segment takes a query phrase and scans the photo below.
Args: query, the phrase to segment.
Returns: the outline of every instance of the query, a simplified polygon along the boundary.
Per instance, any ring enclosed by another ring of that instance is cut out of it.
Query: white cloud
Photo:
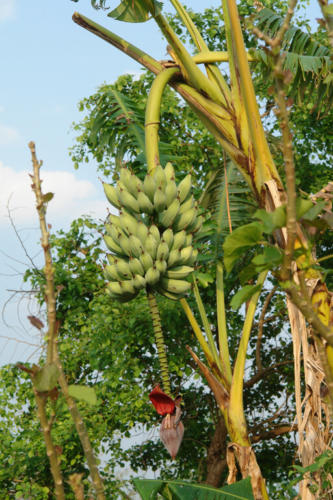
[[[42,187],[44,193],[50,192],[54,193],[54,197],[50,202],[48,206],[47,219],[52,225],[56,223],[69,223],[74,219],[84,214],[88,214],[94,217],[105,217],[107,204],[101,188],[100,193],[90,181],[77,179],[73,173],[62,171],[46,171],[41,171]],[[13,168],[5,166],[0,161],[0,225],[8,224],[8,218],[7,205],[16,224],[20,224],[29,225],[37,223],[37,219],[34,196],[31,189],[31,180],[27,171],[15,171]]]
[[[15,9],[15,0],[0,0],[0,22],[8,19],[12,17],[13,17]]]
[[[19,139],[19,134],[17,130],[11,127],[4,125],[3,126],[0,122],[0,145],[3,146],[14,143],[15,142]]]

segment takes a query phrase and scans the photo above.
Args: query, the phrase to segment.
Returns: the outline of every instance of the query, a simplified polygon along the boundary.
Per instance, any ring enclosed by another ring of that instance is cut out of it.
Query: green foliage
[[[52,391],[57,384],[59,373],[57,366],[53,363],[50,363],[43,366],[34,376],[34,383],[36,390],[42,392]]]
[[[81,385],[68,385],[69,395],[78,400],[81,400],[86,402],[91,405],[96,405],[97,403],[97,399],[96,394],[94,388]]]
[[[249,476],[248,478],[233,484],[225,486],[220,489],[210,487],[212,486],[189,483],[182,481],[167,481],[140,479],[135,479],[133,482],[138,492],[140,493],[142,500],[153,500],[161,497],[167,500],[241,500],[253,500],[252,488]]]

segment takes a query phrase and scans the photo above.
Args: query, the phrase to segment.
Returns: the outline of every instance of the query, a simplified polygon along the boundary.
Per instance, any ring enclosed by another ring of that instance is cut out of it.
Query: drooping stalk
[[[147,296],[151,315],[152,319],[156,346],[157,348],[163,386],[163,390],[167,395],[171,396],[171,390],[166,351],[164,340],[163,332],[161,322],[160,315],[155,295],[151,292],[147,292]]]
[[[145,132],[146,154],[148,172],[152,172],[156,166],[160,163],[159,158],[158,137],[158,133],[160,121],[160,110],[163,91],[166,85],[177,72],[179,68],[169,68],[158,74],[153,83],[150,90],[146,106],[145,119]]]

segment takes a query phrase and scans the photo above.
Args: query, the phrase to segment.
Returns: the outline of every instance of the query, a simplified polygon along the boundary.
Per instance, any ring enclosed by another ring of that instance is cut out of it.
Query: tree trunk
[[[221,476],[223,471],[226,467],[227,463],[226,458],[226,449],[227,431],[224,419],[221,415],[218,420],[212,440],[208,449],[207,460],[207,470],[206,483],[217,488],[221,485]]]

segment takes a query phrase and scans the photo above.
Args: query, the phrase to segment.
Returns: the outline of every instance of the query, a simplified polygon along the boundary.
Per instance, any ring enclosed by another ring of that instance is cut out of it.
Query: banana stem
[[[178,68],[169,68],[158,74],[153,83],[150,90],[146,106],[145,121],[145,142],[148,173],[152,172],[160,162],[159,158],[158,139],[158,133],[160,121],[160,111],[162,95],[166,85],[175,74],[179,71]]]
[[[151,292],[147,292],[147,296],[152,320],[155,339],[159,360],[160,365],[163,388],[164,392],[171,397],[171,389],[168,368],[168,364],[164,339],[160,316],[156,299],[155,295]]]
[[[223,267],[221,261],[217,261],[216,278],[216,293],[217,315],[218,335],[220,358],[226,377],[231,386],[232,376],[228,343],[227,326],[226,321],[225,300],[224,295],[223,272]]]

